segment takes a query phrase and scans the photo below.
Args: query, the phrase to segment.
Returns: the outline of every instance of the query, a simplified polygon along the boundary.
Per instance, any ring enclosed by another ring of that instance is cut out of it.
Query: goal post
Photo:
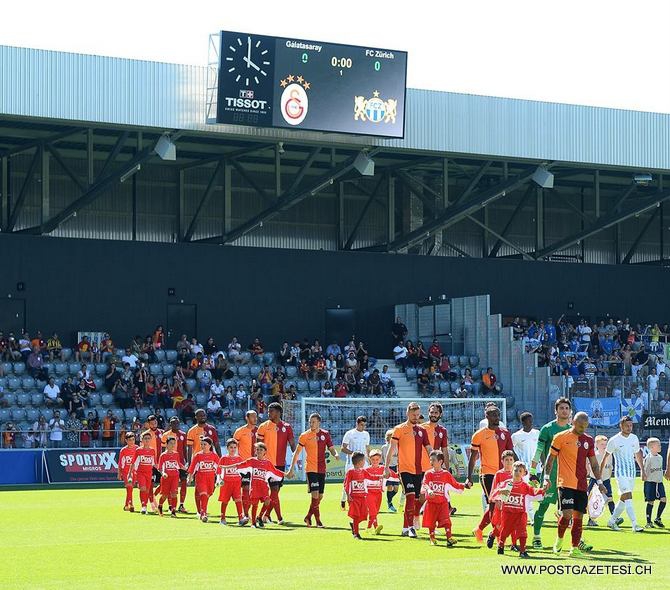
[[[344,434],[356,426],[356,418],[361,415],[367,417],[367,430],[370,434],[371,446],[380,448],[385,442],[385,432],[406,420],[406,408],[409,403],[414,402],[419,404],[425,421],[428,421],[428,409],[431,403],[438,402],[443,406],[442,424],[448,429],[450,445],[460,448],[460,452],[464,454],[464,447],[469,445],[472,434],[479,428],[479,423],[484,417],[484,407],[489,402],[494,402],[500,409],[502,422],[507,424],[506,401],[505,397],[467,398],[334,398],[304,397],[298,400],[283,401],[283,419],[292,424],[295,430],[306,431],[309,427],[309,416],[313,413],[319,413],[322,419],[322,428],[329,431],[335,447],[339,450]],[[335,461],[331,456],[328,461],[328,477],[338,479],[344,475],[343,462]]]

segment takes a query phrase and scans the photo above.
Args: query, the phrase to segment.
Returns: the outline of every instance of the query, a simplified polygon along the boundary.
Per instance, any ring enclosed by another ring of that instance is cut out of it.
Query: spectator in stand
[[[243,383],[239,383],[236,390],[235,395],[235,400],[237,407],[244,410],[247,406],[248,395]]]
[[[256,362],[262,362],[262,357],[264,353],[264,349],[260,338],[256,337],[253,342],[249,345],[248,350],[252,355],[253,360]]]
[[[408,348],[404,345],[402,340],[400,340],[393,349],[395,363],[403,373],[406,369],[408,364]]]
[[[369,371],[370,366],[369,357],[365,354],[362,359],[359,362],[359,364],[357,374],[365,373]]]
[[[322,355],[319,355],[314,362],[314,370],[315,378],[324,380],[329,378],[328,376],[328,372],[326,369],[326,362]]]
[[[333,395],[336,398],[344,398],[348,396],[349,390],[348,386],[342,378],[339,378],[335,387]]]
[[[337,356],[342,354],[342,351],[339,345],[336,341],[334,341],[330,344],[329,344],[326,350],[326,355],[330,357],[330,355],[332,355],[336,358],[338,357]]]
[[[292,383],[289,387],[284,390],[283,399],[284,400],[296,400],[297,398],[297,392],[295,387]]]
[[[65,423],[61,416],[60,410],[55,410],[53,417],[48,423],[50,434],[49,433],[50,446],[53,448],[58,448],[62,447],[63,439],[63,432],[65,429]]]
[[[62,361],[63,359],[63,349],[62,344],[59,338],[57,333],[54,332],[47,342],[47,350],[49,361],[53,362],[57,358]]]
[[[3,448],[8,449],[12,449],[16,448],[16,440],[17,436],[20,431],[16,427],[13,422],[8,422],[5,427],[3,433]]]
[[[218,348],[213,337],[210,336],[207,340],[203,347],[203,351],[204,355],[211,356],[217,352]]]
[[[284,381],[282,376],[278,375],[273,378],[272,383],[271,393],[269,403],[276,403],[280,402],[283,397],[284,389]]]
[[[96,409],[95,411],[89,412],[87,418],[88,428],[90,432],[90,446],[93,448],[98,448],[100,445],[100,439],[101,423]]]
[[[263,397],[262,392],[260,385],[256,379],[252,379],[249,393],[249,397],[254,404],[258,399]]]
[[[343,376],[346,367],[345,363],[345,359],[343,354],[338,354],[335,359],[336,363],[337,370],[337,374],[336,377],[339,376]]]
[[[25,364],[29,356],[32,352],[32,349],[30,337],[28,333],[24,332],[21,336],[18,341],[18,349],[20,353],[22,359]]]
[[[201,367],[197,372],[196,375],[200,388],[200,390],[204,393],[208,391],[212,382],[212,373],[203,363]],[[202,359],[202,352],[198,354]]]
[[[102,357],[102,361],[106,362],[108,358],[114,354],[114,345],[113,341],[108,333],[105,333],[101,341],[100,348],[100,353]]]
[[[308,363],[309,362],[305,359],[301,359],[299,367],[298,365],[298,371],[300,375],[303,379],[310,379],[311,372],[311,368]]]
[[[382,393],[382,384],[380,375],[378,369],[374,369],[370,375],[367,381],[368,389],[369,393],[375,396],[380,396]]]
[[[217,395],[212,395],[209,400],[207,404],[207,411],[208,415],[212,416],[218,420],[221,420],[223,417],[223,410],[221,404]],[[228,408],[232,412],[234,409],[234,397],[232,400],[232,409]]]
[[[442,355],[442,350],[436,338],[432,342],[431,346],[428,351],[428,361],[431,363],[435,362],[439,363]]]
[[[194,357],[200,354],[202,358],[204,351],[204,347],[198,342],[197,338],[193,337],[192,336],[189,348],[190,355]]]
[[[273,374],[268,364],[263,366],[263,367],[257,378],[260,384],[261,390],[264,396],[269,396],[271,391],[272,387]]]
[[[463,386],[469,394],[472,392],[474,382],[470,368],[465,368],[462,373],[461,378],[461,382]]]
[[[657,374],[657,369],[654,367],[650,369],[649,374],[647,378],[647,384],[649,396],[650,400],[654,401],[658,400],[658,391],[659,377]]]
[[[241,345],[236,337],[233,337],[231,341],[227,347],[228,354],[228,358],[231,362],[235,363],[239,363],[243,360],[241,356]]]
[[[176,379],[173,382],[171,393],[172,409],[180,409],[183,402],[185,398],[184,386],[183,381]]]
[[[209,392],[211,397],[216,396],[220,398],[225,394],[225,388],[220,379],[216,378],[214,382],[210,386]]]
[[[35,443],[38,448],[47,448],[48,446],[49,435],[50,431],[49,426],[44,416],[40,415],[37,421],[33,423],[32,430],[35,435]]]
[[[452,397],[459,398],[465,398],[469,396],[469,392],[465,385],[465,381],[461,381],[458,388],[452,393]]]
[[[520,340],[523,335],[524,331],[523,327],[521,327],[520,319],[517,315],[513,320],[510,325],[512,328],[513,336],[515,340]]]
[[[663,398],[659,403],[659,411],[663,414],[670,414],[670,394],[666,393]]]
[[[322,386],[321,391],[321,397],[324,398],[328,398],[333,397],[333,389],[330,381],[325,381]]]
[[[318,339],[315,339],[313,344],[311,348],[311,356],[312,358],[316,358],[323,357],[324,353],[323,349]]]
[[[102,446],[106,448],[115,446],[116,430],[116,426],[118,422],[117,418],[113,414],[112,410],[108,410],[105,416],[102,420]]]
[[[497,379],[491,367],[488,367],[485,374],[482,377],[482,385],[483,393],[486,395],[494,394],[496,391],[496,385]]]
[[[391,328],[392,340],[393,340],[392,345],[394,346],[400,341],[404,341],[408,332],[406,325],[402,321],[401,317],[397,316],[394,323]]]
[[[146,337],[141,345],[139,356],[139,359],[145,363],[152,362],[155,360],[153,343],[150,335]]]
[[[325,364],[326,372],[326,378],[330,380],[335,380],[337,376],[337,365],[334,354],[330,354],[327,359]]]
[[[137,386],[134,386],[132,389],[131,400],[133,408],[138,411],[144,407],[144,400],[142,394]]]
[[[369,357],[369,353],[364,342],[363,341],[359,341],[356,351],[356,355],[358,362],[359,360],[359,364],[362,362],[365,357]]]
[[[85,359],[92,361],[92,357],[91,346],[88,336],[84,335],[82,339],[77,345],[75,349],[75,361],[80,362]]]
[[[171,392],[169,383],[167,378],[163,377],[156,385],[156,394],[158,398],[158,405],[164,409],[170,407],[171,407]],[[158,407],[156,410],[158,411]]]
[[[311,353],[311,347],[307,338],[306,338],[299,344],[300,352],[300,360],[304,359],[310,362],[312,358]]]
[[[417,343],[416,352],[417,363],[417,367],[424,368],[428,366],[428,353],[425,349],[423,342],[419,340]]]
[[[104,384],[105,390],[109,393],[113,393],[116,384],[119,379],[119,375],[116,369],[116,363],[112,361],[108,367],[105,374],[104,379]]]
[[[67,432],[67,445],[74,448],[80,447],[80,438],[83,425],[76,412],[70,412],[65,428]]]
[[[228,414],[232,414],[232,413],[236,408],[236,397],[231,386],[225,388],[225,392],[224,397]]]
[[[448,356],[443,354],[440,361],[439,368],[439,374],[443,380],[447,380],[452,378],[456,375],[452,373],[450,365]]]
[[[299,341],[295,340],[293,344],[290,349],[291,355],[291,359],[290,364],[297,366],[299,365],[301,357],[301,347]]]
[[[360,393],[360,389],[358,383],[356,375],[351,368],[348,368],[345,373],[344,378],[344,382],[347,387],[347,391],[350,392]]]
[[[133,382],[139,389],[141,394],[144,395],[146,394],[148,384],[150,381],[155,390],[155,377],[152,375],[150,375],[145,363],[141,361],[138,368],[135,371],[133,377]]]
[[[38,346],[34,346],[26,361],[26,364],[28,372],[35,380],[44,380],[46,377],[46,372],[43,367],[43,357]]]
[[[222,380],[231,378],[234,374],[230,367],[229,363],[225,356],[222,352],[219,352],[216,357],[215,363],[212,372],[214,377]]]
[[[293,357],[291,353],[291,349],[288,342],[284,341],[278,353],[278,359],[281,365],[285,366],[293,364]]]
[[[434,389],[433,385],[432,385],[428,371],[424,371],[419,373],[417,381],[418,388],[419,394],[426,395],[432,393]]]
[[[379,375],[382,387],[382,391],[384,395],[395,395],[395,385],[393,381],[389,372],[389,366],[385,364],[382,368],[382,372]]]
[[[128,364],[131,369],[136,369],[138,364],[139,360],[138,356],[133,353],[131,348],[127,347],[125,350],[125,354],[121,357],[121,361],[123,365]]]
[[[61,391],[59,386],[55,383],[55,379],[51,377],[48,382],[43,389],[44,399],[46,406],[51,408],[54,407],[60,407],[64,405],[64,401],[61,395]]]
[[[405,347],[407,351],[406,363],[406,367],[410,367],[414,368],[418,365],[417,356],[417,350],[412,341],[408,339],[405,344]]]
[[[359,371],[359,363],[354,351],[350,351],[345,361],[344,366],[344,370],[351,369],[356,373]]]
[[[345,346],[343,350],[343,353],[347,358],[352,351],[355,355],[357,351],[357,347],[355,344],[354,340],[350,340]]]
[[[155,376],[150,375],[143,388],[136,380],[136,385],[142,397],[144,402],[150,407],[155,409],[158,405],[158,401],[157,386]]]

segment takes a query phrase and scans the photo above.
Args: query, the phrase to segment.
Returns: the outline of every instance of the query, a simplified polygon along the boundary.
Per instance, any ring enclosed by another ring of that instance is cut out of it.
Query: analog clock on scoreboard
[[[407,54],[402,51],[258,35],[247,33],[221,31],[217,108],[217,123],[310,130],[402,138],[404,134]]]

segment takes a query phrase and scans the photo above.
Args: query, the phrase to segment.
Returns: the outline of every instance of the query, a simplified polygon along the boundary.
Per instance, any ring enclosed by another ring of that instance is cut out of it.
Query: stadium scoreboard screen
[[[217,123],[323,131],[400,138],[404,136],[407,53],[400,51],[257,35],[223,30],[220,35],[220,52],[217,105]]]

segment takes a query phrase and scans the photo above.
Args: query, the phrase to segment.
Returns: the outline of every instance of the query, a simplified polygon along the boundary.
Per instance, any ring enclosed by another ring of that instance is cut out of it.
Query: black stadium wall
[[[58,331],[66,342],[76,330],[109,331],[117,343],[126,343],[134,334],[148,335],[157,324],[166,324],[168,303],[197,304],[197,337],[202,340],[213,334],[221,346],[235,334],[245,346],[258,334],[268,350],[276,350],[284,339],[324,337],[326,308],[356,309],[356,334],[367,342],[370,351],[378,356],[387,355],[394,304],[425,301],[427,297],[491,294],[491,312],[556,318],[562,313],[598,317],[606,313],[639,321],[668,321],[666,300],[670,289],[670,271],[659,267],[597,265],[364,253],[269,249],[195,244],[168,244],[0,235],[0,300],[25,300],[25,322],[27,330]],[[175,296],[167,294],[174,287]]]

